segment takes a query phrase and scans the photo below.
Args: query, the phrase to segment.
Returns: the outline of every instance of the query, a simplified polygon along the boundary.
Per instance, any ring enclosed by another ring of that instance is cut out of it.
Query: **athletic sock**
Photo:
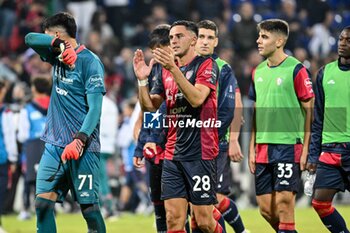
[[[295,229],[295,225],[294,221],[293,223],[286,223],[280,222],[279,225],[278,229],[278,233],[296,233]]]
[[[83,216],[87,223],[88,229],[88,233],[106,233],[106,229],[103,217],[102,216],[99,208],[98,205],[88,204],[81,204],[81,209]]]
[[[48,199],[43,198],[39,197],[36,197],[35,203],[35,207],[37,219],[37,233],[55,233],[57,232],[55,218],[54,214],[54,210],[55,202]]]
[[[225,221],[222,215],[218,209],[214,207],[213,210],[213,216],[216,221],[220,224],[224,232],[226,232]]]
[[[218,209],[221,213],[226,222],[233,228],[236,233],[240,233],[244,232],[245,228],[240,215],[237,208],[236,204],[232,200],[227,197],[225,197],[219,204]]]
[[[349,231],[346,226],[346,224],[343,218],[335,208],[333,207],[331,202],[323,202],[314,200],[313,199],[312,204],[313,207],[320,217],[320,218],[323,223],[328,229],[330,232],[334,233],[338,233],[340,232],[345,233],[349,233]]]
[[[156,225],[157,231],[158,233],[162,232],[166,232],[167,231],[166,218],[166,214],[165,210],[164,203],[163,201],[156,201],[158,202],[153,202],[155,214]]]

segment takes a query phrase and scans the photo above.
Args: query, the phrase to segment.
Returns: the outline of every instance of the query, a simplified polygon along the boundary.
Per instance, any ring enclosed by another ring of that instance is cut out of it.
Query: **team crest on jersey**
[[[170,89],[166,89],[166,93],[165,94],[167,102],[168,101],[172,101],[173,99],[173,94],[171,90]]]
[[[279,86],[283,83],[283,79],[281,78],[277,78],[276,80],[276,84]]]
[[[193,70],[189,70],[191,71],[187,71],[185,77],[188,79],[190,79],[192,76],[194,72]]]

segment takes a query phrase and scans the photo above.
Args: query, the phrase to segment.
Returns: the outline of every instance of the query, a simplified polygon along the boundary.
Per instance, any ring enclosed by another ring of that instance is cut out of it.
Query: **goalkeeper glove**
[[[67,160],[72,160],[70,159],[78,160],[83,153],[88,137],[85,133],[79,132],[74,136],[74,140],[71,143],[66,146],[61,156],[62,161],[64,162]]]
[[[74,65],[75,62],[77,58],[77,55],[75,51],[72,47],[70,43],[67,41],[62,40],[58,38],[54,38],[52,42],[52,46],[60,49],[61,53],[58,57],[59,60],[64,63],[70,66]]]

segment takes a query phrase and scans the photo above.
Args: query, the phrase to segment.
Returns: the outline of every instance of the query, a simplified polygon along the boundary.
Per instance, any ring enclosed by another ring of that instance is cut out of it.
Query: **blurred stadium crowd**
[[[24,36],[29,32],[41,32],[41,23],[45,17],[61,11],[69,11],[75,16],[79,31],[78,40],[99,56],[104,64],[107,95],[119,108],[119,119],[113,127],[119,128],[124,121],[124,128],[115,139],[117,148],[117,137],[125,139],[125,132],[133,131],[125,129],[127,120],[131,115],[137,93],[137,84],[132,65],[133,52],[137,48],[147,48],[149,32],[158,24],[173,22],[180,19],[187,19],[196,22],[203,19],[209,19],[215,21],[219,27],[219,44],[217,51],[220,57],[230,63],[234,70],[240,87],[244,102],[249,106],[246,96],[249,88],[252,69],[263,60],[256,50],[257,31],[256,26],[261,20],[269,18],[282,18],[290,24],[290,34],[286,49],[308,68],[314,78],[317,71],[322,65],[337,58],[336,43],[339,32],[346,26],[350,25],[350,0],[199,0],[71,0],[0,0],[0,79],[6,83],[8,91],[4,102],[16,113],[31,98],[30,87],[30,80],[37,76],[50,77],[51,66],[42,62],[37,54],[24,45]],[[107,165],[111,178],[110,183],[114,189],[115,199],[118,200],[119,190],[123,185],[123,171],[131,167],[118,149]],[[13,211],[13,201],[16,190],[16,182],[21,175],[23,165],[19,159],[18,169],[12,177],[6,209],[7,213]],[[136,196],[127,193],[118,208],[135,210],[137,206],[126,202],[130,198],[135,198],[146,204],[143,210],[150,204],[141,193],[145,191],[143,185],[135,185],[142,192],[135,192]],[[245,164],[234,171],[235,195],[243,195],[249,185],[240,184],[241,179],[235,176],[240,173],[250,176]],[[241,138],[243,151],[247,156],[247,135],[243,134]],[[249,111],[245,111],[245,119],[249,119]],[[128,147],[133,144],[132,139],[129,144],[118,147]],[[132,158],[131,149],[125,153]],[[149,60],[150,51],[145,54]]]

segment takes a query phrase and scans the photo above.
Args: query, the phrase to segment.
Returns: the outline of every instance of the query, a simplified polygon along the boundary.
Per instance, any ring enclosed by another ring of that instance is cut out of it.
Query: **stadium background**
[[[29,32],[41,32],[41,24],[44,18],[60,11],[68,10],[75,15],[79,29],[78,40],[99,55],[105,66],[108,95],[113,99],[122,114],[125,102],[136,97],[137,84],[132,68],[132,58],[134,49],[147,47],[149,32],[159,23],[170,23],[179,19],[188,19],[196,22],[202,19],[210,19],[215,21],[219,27],[219,45],[216,52],[233,67],[243,96],[245,122],[240,139],[243,152],[247,156],[251,102],[246,97],[250,83],[251,70],[262,60],[256,49],[256,24],[266,18],[281,18],[290,23],[290,35],[286,48],[287,52],[300,60],[309,70],[314,80],[317,71],[322,65],[337,58],[336,49],[337,38],[341,29],[350,24],[350,0],[253,0],[249,1],[237,0],[116,0],[77,1],[41,0],[0,0],[0,78],[8,83],[10,87],[5,101],[16,113],[30,97],[29,83],[33,76],[50,76],[51,67],[42,63],[37,55],[23,44],[24,35]],[[247,164],[245,160],[241,165],[233,164],[232,169],[234,186],[232,192],[241,208],[249,208],[255,206],[252,178],[247,169]],[[23,164],[18,163],[18,173],[13,178],[13,184],[9,192],[6,210],[9,215],[20,211],[22,191],[20,173]],[[114,188],[116,196],[123,176],[123,163],[118,152],[109,165],[110,183]],[[340,204],[349,204],[349,193],[337,197],[336,202]],[[310,200],[301,194],[298,199],[298,206],[308,206]],[[7,219],[10,225],[16,224],[16,217],[10,215],[3,220],[5,228]],[[19,224],[16,232],[32,232],[24,225]],[[61,211],[75,211],[75,207],[69,206]],[[342,209],[350,216],[349,206]],[[130,210],[135,211],[136,207],[131,204]],[[262,223],[266,230],[261,232],[268,232],[269,228]],[[30,227],[35,229],[32,221]],[[151,56],[148,51],[145,56]],[[81,228],[85,230],[83,222]],[[320,221],[314,218],[320,225]]]

